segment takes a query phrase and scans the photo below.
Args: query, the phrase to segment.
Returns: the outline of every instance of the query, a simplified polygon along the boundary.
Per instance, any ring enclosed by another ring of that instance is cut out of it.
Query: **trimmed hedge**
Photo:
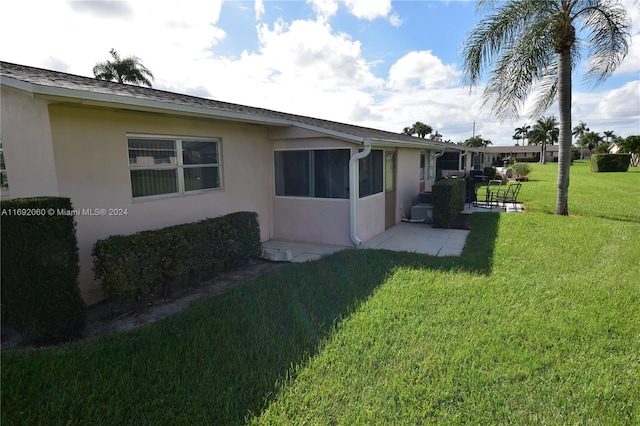
[[[492,166],[486,166],[488,167],[484,167],[483,172],[484,174],[487,178],[487,180],[491,180],[495,179],[496,173],[496,168]]]
[[[432,187],[433,199],[433,214],[434,226],[440,228],[450,228],[453,224],[458,213],[464,210],[466,183],[464,179],[447,179],[436,182]]]
[[[97,241],[93,249],[95,278],[102,282],[105,296],[118,299],[131,298],[138,300],[160,286],[165,296],[169,293],[171,283],[174,279],[190,274],[207,271],[213,273],[242,265],[261,254],[260,233],[257,214],[253,212],[237,212],[220,217],[187,224],[183,224],[150,231],[145,231],[126,236],[116,235]]]
[[[37,197],[2,201],[1,248],[2,252],[1,263],[2,272],[1,283],[2,317],[5,321],[19,332],[25,341],[36,344],[51,344],[69,340],[80,335],[84,329],[86,318],[86,306],[81,298],[78,286],[79,261],[74,219],[73,215],[57,214],[73,210],[69,198],[55,197]]]
[[[630,164],[631,156],[630,154],[596,154],[591,156],[591,172],[627,172]]]

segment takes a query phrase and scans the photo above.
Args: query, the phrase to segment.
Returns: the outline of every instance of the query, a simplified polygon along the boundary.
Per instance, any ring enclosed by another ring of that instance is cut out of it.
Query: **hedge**
[[[101,281],[105,296],[118,299],[133,298],[137,300],[160,287],[165,297],[170,291],[171,282],[175,279],[187,275],[206,271],[212,273],[233,268],[244,264],[261,254],[260,233],[257,214],[252,212],[237,212],[220,217],[187,224],[183,224],[150,231],[145,231],[126,236],[116,235],[97,241],[93,249],[95,278]]]
[[[450,228],[453,224],[458,213],[464,209],[466,183],[464,179],[445,179],[435,183],[432,188],[433,198],[433,214],[434,226],[440,228]]]
[[[15,328],[26,342],[37,344],[51,344],[69,340],[80,335],[84,329],[86,318],[86,307],[80,295],[78,285],[79,261],[74,216],[61,213],[73,210],[69,198],[55,197],[37,197],[1,201],[2,216],[1,241],[2,258],[1,296],[3,321]]]
[[[627,172],[630,164],[631,156],[630,154],[596,154],[591,156],[591,172]]]

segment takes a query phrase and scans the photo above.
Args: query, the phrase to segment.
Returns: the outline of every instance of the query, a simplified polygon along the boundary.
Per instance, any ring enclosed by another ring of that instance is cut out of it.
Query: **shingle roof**
[[[215,112],[240,114],[248,118],[253,117],[267,123],[271,120],[288,122],[294,125],[299,124],[313,127],[320,131],[324,130],[332,132],[344,133],[359,138],[364,138],[380,141],[403,143],[454,149],[462,149],[457,145],[441,141],[427,140],[402,134],[337,122],[242,105],[149,88],[107,81],[22,65],[5,62],[0,62],[0,75],[37,86],[66,89],[86,93],[113,96],[145,101],[151,101],[169,105],[178,105],[206,109],[215,116]]]

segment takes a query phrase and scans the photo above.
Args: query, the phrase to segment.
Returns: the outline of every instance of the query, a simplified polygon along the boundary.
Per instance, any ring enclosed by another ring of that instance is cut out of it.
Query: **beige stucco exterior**
[[[9,194],[12,198],[36,196],[44,194],[58,196],[58,190],[51,131],[49,120],[48,105],[46,101],[35,99],[29,93],[3,86],[0,93],[1,107],[0,137],[3,143],[9,186]]]
[[[262,241],[273,239],[353,246],[350,230],[351,200],[275,196],[274,151],[290,149],[348,149],[353,157],[363,146],[362,141],[333,132],[324,133],[302,127],[259,124],[167,113],[128,110],[119,105],[89,106],[77,101],[37,95],[2,85],[2,138],[11,198],[31,196],[62,196],[70,198],[74,208],[80,211],[106,209],[107,215],[76,214],[77,232],[80,260],[80,286],[83,297],[90,304],[102,300],[101,286],[93,279],[91,250],[96,241],[115,234],[128,234],[218,216],[237,211],[253,211],[258,213]],[[221,188],[187,194],[132,199],[127,135],[143,135],[214,138],[220,141],[221,173]],[[403,214],[408,216],[422,186],[431,187],[432,180],[420,182],[420,154],[424,149],[374,145],[373,149],[396,151],[395,223],[399,223]],[[385,191],[356,200],[356,236],[364,242],[385,231]]]

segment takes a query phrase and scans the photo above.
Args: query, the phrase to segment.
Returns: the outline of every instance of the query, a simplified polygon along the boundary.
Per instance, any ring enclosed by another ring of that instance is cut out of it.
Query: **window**
[[[213,139],[187,138],[174,138],[131,136],[128,139],[128,147],[132,194],[133,198],[171,194],[183,194],[187,192],[220,188],[220,173],[219,140]]]
[[[427,154],[428,160],[426,165],[427,167],[425,174],[426,174],[426,179],[430,180],[435,179],[436,173],[436,159],[435,152],[433,151],[427,151]]]
[[[438,157],[437,162],[437,167],[442,170],[459,170],[459,152],[445,152],[442,156]]]
[[[436,160],[435,153],[428,150],[420,154],[420,180],[430,180],[435,179]]]
[[[345,199],[349,198],[349,172],[348,167],[350,156],[350,149],[320,149],[318,150],[290,150],[274,152],[275,187],[277,196],[325,198],[332,198]]]
[[[384,157],[382,150],[372,150],[368,156],[360,160],[359,161],[359,194],[360,198],[383,192]]]

